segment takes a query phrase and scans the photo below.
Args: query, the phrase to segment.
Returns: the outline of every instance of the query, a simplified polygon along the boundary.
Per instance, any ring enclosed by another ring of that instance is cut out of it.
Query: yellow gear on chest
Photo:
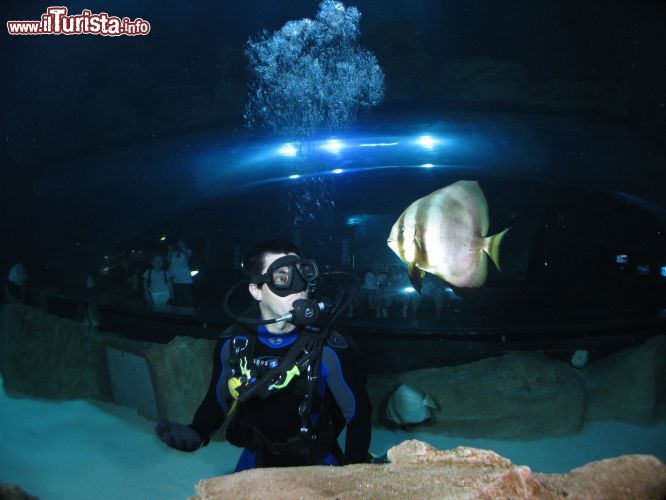
[[[252,371],[247,367],[248,363],[247,358],[243,357],[240,361],[239,365],[241,373],[241,377],[232,377],[228,379],[228,389],[230,394],[234,399],[238,399],[240,395],[238,391],[238,388],[245,385],[249,385],[254,379],[252,375]]]
[[[255,381],[251,370],[247,368],[248,363],[247,358],[243,357],[240,361],[239,365],[241,373],[240,377],[230,377],[227,382],[229,394],[236,400],[240,397],[239,388],[250,384]],[[269,386],[269,390],[278,390],[287,387],[294,377],[301,375],[301,371],[296,363],[292,368],[279,377],[274,383]]]

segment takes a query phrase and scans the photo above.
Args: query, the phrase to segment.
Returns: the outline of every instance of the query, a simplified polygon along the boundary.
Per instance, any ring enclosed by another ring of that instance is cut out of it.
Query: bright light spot
[[[296,179],[300,178],[300,175],[298,174],[294,174],[289,176],[289,179]]]
[[[360,144],[359,147],[386,147],[395,146],[399,144],[398,142],[394,142],[390,143],[372,143]]]
[[[361,215],[354,215],[347,217],[345,222],[347,226],[348,225],[353,226],[358,225],[363,223],[367,216]]]
[[[618,254],[620,255],[616,255],[616,263],[619,264],[627,264],[628,262],[628,255],[624,254]]]
[[[322,147],[332,154],[337,154],[344,146],[339,140],[335,139],[331,139],[325,142]]]
[[[437,142],[432,136],[428,135],[424,135],[418,138],[417,142],[418,144],[427,149],[431,149],[435,146]]]
[[[278,153],[282,156],[288,157],[292,157],[296,156],[298,151],[294,145],[290,143],[287,143],[282,146],[278,149]]]
[[[165,241],[166,239],[166,235],[163,235],[160,237],[160,241]]]
[[[661,276],[665,278],[666,278],[666,266],[662,266],[660,272]]]
[[[344,172],[344,170],[339,168],[337,169],[335,169],[331,172],[335,174],[339,174],[343,172]]]
[[[197,276],[199,273],[199,271],[197,270],[191,270],[190,273],[191,277]]]
[[[406,287],[402,289],[402,292],[406,294],[415,293],[416,290],[412,287]]]
[[[434,165],[430,163],[426,163],[426,164],[421,165],[421,167],[426,168],[433,168],[434,166]]]

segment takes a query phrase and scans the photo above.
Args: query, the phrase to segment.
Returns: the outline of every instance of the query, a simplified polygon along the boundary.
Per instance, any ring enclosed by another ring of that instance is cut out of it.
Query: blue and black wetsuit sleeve
[[[325,346],[323,350],[324,369],[327,373],[327,384],[346,421],[347,428],[344,455],[345,464],[369,462],[369,449],[371,434],[371,407],[366,387],[366,376],[361,354],[356,345],[348,341],[344,347],[337,346]]]
[[[212,435],[223,423],[229,408],[231,398],[227,391],[219,391],[219,384],[226,382],[230,368],[229,354],[230,338],[220,337],[217,342],[214,351],[213,367],[211,378],[207,392],[203,400],[200,404],[189,427],[197,431],[203,439],[205,445],[209,442]],[[227,396],[220,399],[218,394],[223,394]]]

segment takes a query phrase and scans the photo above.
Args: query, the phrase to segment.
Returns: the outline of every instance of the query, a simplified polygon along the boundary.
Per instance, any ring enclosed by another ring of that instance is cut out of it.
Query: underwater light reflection
[[[291,143],[288,143],[283,145],[278,149],[278,153],[282,156],[289,157],[294,157],[297,155],[298,151],[296,147]]]
[[[433,149],[434,147],[438,142],[438,141],[431,136],[429,135],[423,135],[418,138],[416,142],[420,145],[426,149]]]
[[[343,143],[336,139],[330,139],[324,143],[321,147],[327,151],[333,154],[337,154],[345,147]]]
[[[389,147],[396,146],[400,143],[398,142],[393,142],[389,143],[364,143],[357,145],[360,147]]]
[[[242,137],[217,142],[214,147],[201,152],[196,161],[197,184],[201,194],[208,196],[219,196],[251,187],[296,179],[293,175],[310,176],[350,175],[377,170],[418,169],[424,172],[444,167],[449,171],[462,170],[480,172],[511,169],[514,174],[522,168],[520,163],[507,161],[519,149],[523,157],[529,157],[530,163],[526,166],[531,176],[540,172],[543,162],[537,150],[527,144],[519,143],[506,136],[505,131],[490,125],[479,131],[479,126],[457,130],[450,124],[446,133],[424,133],[421,126],[414,131],[402,129],[401,133],[376,134],[366,131],[357,131],[345,137],[319,136],[300,141],[294,138],[254,140]],[[521,140],[530,135],[520,135]],[[416,142],[421,137],[422,144]]]

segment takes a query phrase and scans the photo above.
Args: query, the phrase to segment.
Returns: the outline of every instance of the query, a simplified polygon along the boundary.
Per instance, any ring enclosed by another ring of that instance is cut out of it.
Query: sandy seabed
[[[134,410],[110,404],[85,401],[65,401],[59,402],[9,397],[2,386],[0,394],[0,481],[18,485],[28,492],[45,500],[61,498],[74,499],[183,499],[194,494],[194,486],[199,480],[232,472],[241,450],[223,442],[214,442],[194,453],[184,453],[168,448],[153,433],[154,423],[137,414]],[[565,472],[589,462],[626,454],[653,454],[666,463],[666,421],[648,427],[619,422],[596,422],[587,425],[577,434],[565,437],[521,441],[513,440],[469,439],[450,437],[420,432],[391,431],[380,428],[373,429],[371,452],[380,454],[406,439],[420,439],[441,450],[464,446],[491,449],[518,465],[528,465],[534,472],[557,473]]]

